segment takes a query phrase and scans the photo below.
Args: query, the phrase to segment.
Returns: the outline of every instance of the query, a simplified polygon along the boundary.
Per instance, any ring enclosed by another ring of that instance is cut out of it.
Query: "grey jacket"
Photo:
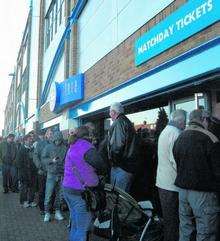
[[[64,162],[67,149],[66,145],[64,143],[62,132],[59,131],[54,133],[54,136],[52,141],[53,142],[45,146],[42,153],[42,161],[46,169],[47,173],[47,174],[59,176],[62,176],[64,171]],[[52,160],[57,159],[54,161]]]
[[[33,157],[33,161],[35,165],[38,170],[38,174],[42,175],[46,175],[46,166],[44,165],[42,154],[43,156],[43,151],[46,146],[50,144],[50,142],[46,140],[42,140],[38,141],[35,148],[34,149]]]

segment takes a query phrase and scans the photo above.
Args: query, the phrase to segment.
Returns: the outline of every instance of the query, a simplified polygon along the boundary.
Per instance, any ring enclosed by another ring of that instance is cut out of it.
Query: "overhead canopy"
[[[155,68],[129,80],[119,86],[105,92],[83,103],[76,106],[69,111],[69,118],[76,118],[93,113],[108,107],[113,102],[121,102],[125,103],[139,97],[148,96],[152,96],[155,92],[159,92],[163,93],[171,88],[175,88],[179,85],[186,84],[186,85],[190,84],[194,85],[201,76],[220,71],[220,63],[219,59],[220,53],[220,37],[218,37],[201,45],[183,54],[160,65]]]

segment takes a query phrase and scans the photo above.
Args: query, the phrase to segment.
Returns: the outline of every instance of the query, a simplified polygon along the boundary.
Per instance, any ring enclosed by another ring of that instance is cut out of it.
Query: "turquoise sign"
[[[147,61],[153,57],[159,54],[182,41],[195,34],[203,29],[220,20],[220,0],[190,0],[176,11],[141,37],[136,41],[135,46],[135,65],[137,66]]]

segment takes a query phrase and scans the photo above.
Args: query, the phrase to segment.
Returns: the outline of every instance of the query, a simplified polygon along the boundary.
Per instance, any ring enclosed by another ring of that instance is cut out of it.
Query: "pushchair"
[[[141,241],[163,241],[163,227],[161,219],[157,217],[154,213],[152,205],[150,201],[144,201],[139,203],[127,193],[120,189],[109,184],[105,184],[106,202],[106,207],[103,212],[99,213],[94,223],[94,234],[97,236],[103,237],[111,241],[120,241],[124,240]]]

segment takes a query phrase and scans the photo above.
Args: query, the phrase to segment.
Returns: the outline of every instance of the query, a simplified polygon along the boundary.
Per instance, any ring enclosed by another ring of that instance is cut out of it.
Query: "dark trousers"
[[[30,183],[23,181],[21,181],[20,194],[20,203],[22,204],[26,201],[28,201],[30,203],[34,201],[35,193],[35,187],[34,185],[30,185]]]
[[[12,188],[11,186],[12,190],[13,191],[17,191],[18,189],[18,168],[16,166],[12,165],[11,170],[12,184]]]
[[[218,218],[218,229],[217,240],[220,240],[220,213],[219,211]],[[220,192],[217,193],[218,199],[218,203],[220,207]]]
[[[40,211],[44,211],[44,201],[45,197],[46,181],[46,176],[44,175],[39,175],[38,173],[38,204]]]
[[[14,174],[12,165],[7,164],[3,164],[2,167],[3,184],[3,188],[5,191],[9,191],[9,189],[12,189],[13,184],[12,186],[13,174]]]
[[[164,241],[179,241],[179,221],[178,202],[179,204],[178,197],[178,192],[175,192],[166,190],[159,188],[158,187],[159,193],[159,194],[162,210],[163,217],[164,223]]]

